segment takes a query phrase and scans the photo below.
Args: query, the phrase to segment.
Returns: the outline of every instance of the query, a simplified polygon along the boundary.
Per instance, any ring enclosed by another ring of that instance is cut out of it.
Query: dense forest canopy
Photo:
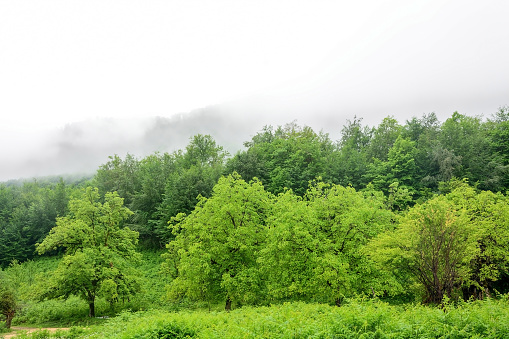
[[[343,297],[359,293],[373,296],[420,295],[425,302],[439,303],[443,297],[482,297],[509,290],[509,206],[507,196],[509,188],[509,107],[504,107],[487,119],[455,113],[443,123],[433,113],[401,123],[389,116],[373,127],[363,125],[361,118],[354,118],[342,127],[340,140],[334,141],[325,134],[294,122],[278,127],[267,126],[243,144],[245,148],[232,156],[209,135],[194,135],[185,149],[171,153],[155,153],[140,159],[130,153],[123,158],[113,154],[88,180],[38,180],[0,184],[0,267],[34,258],[36,248],[50,255],[63,254],[69,265],[78,253],[92,253],[97,267],[107,268],[117,261],[103,258],[105,249],[72,250],[72,246],[56,246],[58,232],[72,227],[87,229],[78,218],[80,208],[85,209],[84,194],[93,194],[92,205],[99,209],[115,200],[121,215],[115,214],[115,227],[129,235],[129,245],[121,247],[130,253],[138,240],[142,248],[168,248],[163,269],[169,274],[168,298],[184,298],[217,302],[250,304],[299,299],[341,304]],[[103,280],[115,287],[130,278],[108,275],[91,279],[96,282],[89,294],[89,302],[106,290]],[[135,288],[129,285],[111,295],[134,293]],[[71,288],[54,295],[74,293]],[[64,269],[59,267],[60,277],[65,277]]]

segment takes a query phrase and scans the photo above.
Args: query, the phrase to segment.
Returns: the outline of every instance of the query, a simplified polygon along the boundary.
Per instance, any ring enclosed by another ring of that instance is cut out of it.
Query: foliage
[[[476,247],[475,256],[470,262],[470,273],[468,281],[464,285],[464,297],[468,298],[472,296],[481,299],[495,292],[507,292],[508,277],[506,273],[509,267],[509,202],[506,196],[486,191],[477,192],[465,182],[459,182],[454,190],[445,196],[459,208],[465,209],[469,221],[476,229],[475,235]]]
[[[135,247],[137,243],[138,234],[126,228],[120,228],[120,224],[133,212],[123,206],[123,199],[115,193],[106,193],[104,203],[99,202],[100,197],[97,189],[88,187],[81,198],[71,200],[69,204],[70,215],[57,219],[57,225],[37,248],[38,252],[42,254],[60,247],[65,248],[66,253],[59,265],[48,282],[49,286],[44,296],[52,298],[60,296],[67,297],[76,293],[88,302],[90,309],[89,316],[95,317],[95,308],[94,304],[96,296],[103,295],[112,302],[123,298],[127,298],[138,290],[138,284],[132,272],[132,265],[139,257]]]
[[[259,263],[268,286],[268,295],[275,300],[312,300],[340,304],[342,298],[357,293],[373,293],[373,288],[378,288],[377,275],[371,265],[358,250],[371,238],[390,227],[393,213],[385,209],[384,202],[379,196],[365,196],[351,187],[343,187],[339,185],[328,185],[322,182],[313,182],[303,200],[289,191],[279,195],[273,204],[271,216],[267,219],[268,231],[266,244],[260,253]]]
[[[350,185],[357,189],[362,188],[363,178],[366,173],[368,166],[368,159],[367,148],[371,140],[372,132],[368,127],[361,124],[362,120],[355,117],[353,121],[347,120],[346,125],[342,127],[341,136],[339,143],[339,151],[335,160],[332,165],[334,175],[337,179],[337,183],[345,186]]]
[[[315,227],[315,233],[322,249],[316,266],[312,285],[317,293],[327,296],[326,301],[334,301],[338,306],[344,295],[349,297],[355,294],[370,294],[380,293],[381,286],[388,285],[387,279],[376,272],[373,265],[360,250],[368,241],[379,234],[392,228],[393,215],[385,206],[382,195],[357,192],[354,188],[317,182],[311,185],[306,195],[310,206],[316,216]]]
[[[16,313],[17,309],[17,302],[14,290],[7,285],[6,281],[0,275],[0,315],[5,318],[5,326],[8,330],[11,326],[12,320]]]
[[[137,175],[140,181],[139,189],[133,197],[132,203],[128,206],[134,213],[129,222],[129,227],[134,230],[138,231],[140,235],[140,241],[146,247],[152,247],[159,246],[160,238],[157,226],[159,223],[159,209],[164,199],[165,191],[168,181],[178,166],[179,156],[176,154],[163,153],[165,154],[155,153],[142,159],[139,164]]]
[[[26,182],[20,186],[0,186],[0,267],[6,267],[14,260],[23,261],[33,257],[36,243],[42,241],[54,224],[57,217],[65,215],[69,198],[70,190],[62,180],[60,182],[47,186],[34,182]]]
[[[382,120],[382,121],[377,127],[373,129],[372,136],[369,144],[368,153],[368,157],[371,159],[377,159],[381,161],[386,161],[388,157],[389,150],[394,144],[401,132],[402,127],[397,120],[390,116],[388,116]]]
[[[94,323],[94,319],[85,318],[89,311],[88,303],[75,295],[65,299],[59,299],[39,300],[40,293],[44,293],[48,277],[52,275],[54,270],[58,267],[61,257],[54,256],[52,257],[39,257],[23,263],[14,263],[0,273],[16,293],[18,304],[21,306],[14,319],[14,325],[31,326],[65,326]],[[141,261],[136,265],[141,277],[138,278],[140,289],[137,293],[129,298],[111,305],[104,297],[99,297],[95,303],[96,313],[105,316],[113,316],[122,310],[129,309],[134,311],[152,308],[178,309],[196,306],[189,303],[170,305],[163,298],[165,294],[165,284],[167,284],[167,277],[160,273],[161,257],[162,251],[146,251],[141,251]]]
[[[316,218],[313,213],[314,212],[304,200],[290,190],[278,196],[271,209],[271,214],[267,219],[267,237],[257,259],[262,275],[267,286],[267,292],[269,300],[276,301],[298,299],[304,300],[309,299],[315,292],[313,283],[315,279],[314,268],[321,253],[320,240],[316,237],[315,226]]]
[[[473,338],[503,338],[509,335],[509,312],[507,312],[507,299],[497,301],[491,300],[480,302],[463,302],[456,305],[447,303],[447,310],[418,305],[393,306],[377,301],[348,301],[341,307],[334,307],[322,304],[288,303],[266,307],[244,307],[229,313],[200,311],[172,313],[161,311],[153,311],[133,313],[124,312],[104,325],[87,330],[82,337],[93,338],[154,338],[156,334],[166,335],[170,338],[251,338]]]
[[[141,240],[146,247],[160,247],[171,238],[171,234],[167,230],[167,222],[179,213],[189,213],[195,206],[199,195],[208,197],[222,172],[225,160],[228,154],[222,147],[217,145],[211,136],[198,134],[192,137],[185,150],[172,153],[156,153],[139,160],[128,153],[123,160],[117,155],[110,157],[108,162],[100,166],[94,179],[94,184],[98,187],[101,194],[116,191],[124,201],[127,207],[135,213],[128,220],[130,228],[139,232]]]
[[[408,139],[402,138],[400,134],[394,142],[393,146],[389,149],[386,161],[382,161],[376,158],[368,167],[366,178],[373,184],[374,188],[380,190],[393,197],[396,189],[400,191],[405,190],[407,196],[403,199],[394,199],[391,204],[391,209],[396,210],[404,210],[412,204],[412,200],[411,196],[420,188],[414,181],[417,173],[417,169],[415,163],[415,143]]]
[[[257,178],[262,182],[267,190],[274,194],[283,193],[287,188],[301,196],[305,194],[309,181],[321,176],[327,180],[333,177],[331,162],[334,158],[335,148],[327,134],[321,133],[317,134],[308,126],[300,127],[295,122],[286,125],[275,130],[271,127],[265,127],[263,131],[254,136],[251,141],[244,144],[249,148],[243,152],[239,152],[227,165],[227,172],[237,172],[246,180]]]
[[[181,214],[175,218],[173,228],[176,238],[168,244],[169,253],[166,267],[176,278],[170,283],[169,290],[170,296],[174,298],[181,296],[212,302],[220,300],[225,301],[227,309],[231,308],[232,300],[243,302],[254,302],[261,294],[261,284],[256,261],[257,253],[262,245],[265,232],[264,221],[270,197],[264,190],[260,182],[254,181],[247,183],[235,174],[220,179],[214,190],[211,198],[201,198],[194,211],[188,216]]]
[[[439,139],[442,145],[446,145],[456,155],[461,156],[461,161],[460,178],[468,178],[473,182],[479,182],[480,189],[496,190],[500,190],[502,177],[500,176],[505,170],[501,166],[500,159],[492,153],[490,145],[489,134],[486,124],[483,124],[480,117],[471,117],[454,112],[452,116],[443,123],[441,127],[442,132]]]
[[[110,156],[108,162],[100,166],[94,178],[94,184],[98,189],[101,195],[103,195],[108,192],[112,192],[116,191],[124,200],[125,205],[129,205],[132,201],[137,191],[139,191],[140,179],[138,175],[139,162],[132,154],[127,154],[124,159],[120,158],[118,155]]]
[[[500,107],[500,108],[487,123],[486,129],[489,140],[491,153],[490,158],[495,160],[498,165],[495,169],[496,171],[496,181],[499,185],[498,190],[509,187],[509,110],[509,106]]]
[[[411,278],[422,286],[424,295],[423,302],[428,303],[441,303],[445,295],[450,298],[455,296],[459,293],[459,289],[469,278],[469,264],[475,257],[477,253],[476,244],[476,229],[469,221],[464,210],[455,208],[453,204],[441,195],[412,208],[401,219],[399,227],[393,231],[382,234],[367,247],[367,254],[380,263],[386,269],[403,272],[409,274]]]

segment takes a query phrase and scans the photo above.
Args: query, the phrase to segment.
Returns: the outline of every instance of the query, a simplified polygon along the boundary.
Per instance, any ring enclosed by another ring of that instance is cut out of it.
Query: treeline
[[[245,144],[245,150],[231,156],[209,136],[199,135],[193,137],[185,150],[172,153],[154,154],[140,160],[131,155],[122,158],[115,156],[99,168],[93,182],[103,194],[109,191],[118,191],[126,204],[136,214],[130,221],[133,228],[140,232],[142,243],[163,246],[171,238],[167,226],[171,218],[182,212],[187,214],[191,212],[198,201],[198,195],[209,197],[213,187],[221,176],[235,172],[248,182],[254,178],[259,179],[267,191],[276,194],[289,190],[302,197],[308,188],[309,182],[319,177],[327,183],[351,186],[358,190],[364,189],[369,185],[376,190],[382,191],[387,198],[390,210],[400,211],[445,191],[439,184],[455,178],[466,178],[478,189],[504,193],[509,187],[509,108],[503,108],[490,119],[484,121],[479,117],[471,117],[455,113],[443,123],[439,122],[434,114],[412,119],[401,125],[393,118],[387,117],[376,127],[363,126],[360,119],[351,120],[343,127],[341,140],[333,141],[325,133],[317,133],[310,128],[292,123],[276,128],[266,127]]]
[[[14,260],[24,261],[35,256],[35,243],[41,243],[55,223],[55,219],[66,215],[69,200],[87,186],[98,187],[101,196],[115,190],[134,214],[125,222],[131,229],[138,232],[142,246],[163,248],[169,243],[176,245],[183,241],[180,228],[185,229],[194,216],[217,192],[216,184],[229,180],[244,183],[277,200],[269,210],[255,205],[249,213],[254,230],[271,222],[287,226],[284,243],[289,246],[299,240],[299,227],[322,227],[320,231],[305,230],[317,248],[307,247],[302,253],[323,253],[322,260],[339,260],[337,254],[353,246],[356,250],[378,234],[388,231],[402,232],[403,218],[435,201],[437,195],[451,194],[464,179],[478,192],[506,192],[509,188],[509,107],[503,107],[488,119],[463,115],[456,112],[442,124],[433,113],[410,119],[403,124],[388,116],[376,127],[364,126],[361,119],[355,118],[342,127],[340,140],[334,141],[326,134],[292,123],[275,128],[267,126],[244,144],[245,149],[231,156],[208,135],[195,135],[184,150],[171,153],[156,153],[140,159],[129,154],[123,158],[116,155],[98,169],[94,178],[84,182],[27,182],[20,185],[0,185],[0,266],[6,267]],[[360,286],[374,294],[383,290],[371,284],[342,280],[340,272],[347,270],[367,271],[361,264],[369,255],[355,252],[355,263],[341,261],[334,264],[339,279],[334,293],[345,293],[345,286]],[[328,237],[338,226],[326,225],[328,219],[337,218],[363,223],[366,229],[356,233],[344,220],[347,236],[362,238],[360,243],[341,242]],[[333,202],[334,194],[352,199],[363,199],[362,213],[354,210],[319,212],[313,209]],[[494,288],[480,279],[465,288],[478,292]],[[445,204],[444,218],[459,212],[461,208]],[[285,285],[270,288],[284,294],[294,290]],[[274,207],[288,214],[277,222]],[[296,282],[287,277],[294,285],[295,293],[307,294]],[[243,258],[241,263],[262,261],[257,253],[257,257]],[[268,241],[261,252],[267,253],[273,244],[280,243]],[[467,286],[455,280],[450,291]],[[368,215],[376,215],[385,220],[361,219]],[[294,255],[288,255],[295,263],[305,259]],[[232,203],[229,197],[217,209]],[[301,215],[295,214],[301,209],[312,209]],[[508,204],[498,194],[496,200]],[[319,274],[320,268],[315,268],[314,274]],[[484,271],[479,271],[478,276],[485,276]],[[449,288],[441,286],[442,293]],[[338,294],[332,298],[341,300]],[[305,248],[296,246],[295,251]]]

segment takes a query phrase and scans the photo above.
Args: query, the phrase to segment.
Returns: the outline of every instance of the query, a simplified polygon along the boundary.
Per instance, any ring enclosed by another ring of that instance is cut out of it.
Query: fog
[[[278,125],[293,121],[328,133],[336,140],[345,121],[356,116],[374,127],[386,116],[394,116],[401,124],[412,117],[434,112],[442,122],[455,111],[465,114],[491,116],[500,106],[509,105],[509,31],[507,27],[508,1],[435,0],[403,1],[258,1],[254,2],[182,0],[164,2],[128,0],[120,2],[86,1],[0,1],[0,180],[69,173],[92,173],[113,154],[124,155],[128,152],[139,157],[155,152],[170,152],[184,147],[192,135],[199,133],[211,135],[232,154],[265,125]]]
[[[277,114],[266,107],[257,108],[253,101],[249,107],[238,103],[233,103],[208,107],[169,117],[150,117],[133,119],[103,119],[99,118],[68,124],[61,128],[49,129],[36,136],[37,144],[27,143],[11,138],[11,142],[19,142],[14,148],[3,147],[0,157],[9,161],[4,161],[0,171],[0,181],[23,178],[28,179],[35,177],[71,174],[91,175],[102,165],[108,161],[108,157],[116,154],[122,157],[129,153],[139,158],[157,152],[172,152],[185,148],[192,136],[199,133],[210,135],[232,155],[243,147],[243,143],[249,139],[266,125],[278,126],[294,121],[305,125],[305,120],[314,121],[314,125],[307,123],[318,131],[323,120],[316,116],[302,121],[296,120],[294,114],[282,114],[278,109]],[[332,131],[337,136],[344,121],[334,121]],[[323,117],[328,124],[331,119]],[[4,145],[10,141],[6,140]]]
[[[279,126],[294,121],[298,124],[310,126],[317,132],[321,131],[329,134],[331,140],[339,140],[343,125],[356,116],[362,118],[364,123],[370,126],[376,126],[386,115],[396,117],[402,124],[411,117],[406,113],[407,107],[403,104],[392,110],[392,114],[384,114],[383,103],[374,103],[363,110],[352,110],[357,114],[352,114],[348,107],[344,107],[341,114],[336,114],[337,107],[299,105],[297,97],[290,105],[284,98],[255,98],[250,101],[237,102],[207,107],[168,117],[157,116],[133,119],[99,118],[68,124],[61,128],[49,129],[33,137],[36,143],[31,138],[25,143],[20,139],[15,147],[4,147],[15,138],[3,142],[1,158],[9,161],[3,161],[0,172],[0,182],[12,179],[29,179],[43,176],[66,175],[93,175],[100,165],[108,162],[108,157],[116,154],[123,157],[128,153],[140,158],[155,152],[172,152],[185,148],[192,136],[199,133],[210,135],[232,155],[244,148],[243,143],[249,140],[266,125]],[[452,111],[447,111],[437,115],[445,119],[451,115]],[[493,106],[492,113],[497,110]],[[413,116],[422,116],[417,113]]]

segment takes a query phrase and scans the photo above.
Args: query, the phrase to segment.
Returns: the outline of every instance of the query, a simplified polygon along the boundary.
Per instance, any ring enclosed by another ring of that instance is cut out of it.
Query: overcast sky
[[[464,0],[442,1],[375,1],[305,1],[175,0],[171,1],[93,0],[80,1],[64,0],[0,0],[0,166],[9,166],[10,155],[24,153],[47,132],[73,122],[106,117],[135,118],[150,116],[166,116],[206,106],[233,102],[239,114],[254,114],[252,108],[289,115],[306,122],[312,120],[313,113],[350,118],[356,115],[376,124],[385,116],[393,115],[401,121],[435,111],[440,118],[447,118],[455,110],[468,115],[490,115],[501,106],[509,104],[509,1],[474,1]],[[251,110],[242,110],[242,104],[250,106]]]

